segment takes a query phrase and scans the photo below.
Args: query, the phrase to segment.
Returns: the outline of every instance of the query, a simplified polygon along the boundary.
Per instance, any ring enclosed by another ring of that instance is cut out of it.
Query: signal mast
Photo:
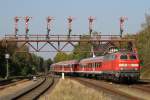
[[[54,20],[54,17],[49,16],[46,18],[47,24],[47,38],[49,38],[49,34],[51,30],[51,21]]]
[[[68,22],[68,36],[69,38],[72,31],[72,21],[75,19],[71,16],[70,16],[67,18]]]
[[[120,19],[120,36],[121,38],[124,30],[124,26],[125,20],[127,20],[129,19],[125,16],[121,16]]]
[[[20,17],[16,16],[14,19],[15,25],[14,24],[14,29],[15,37],[16,37],[19,30],[18,27],[18,22]]]
[[[93,21],[97,19],[96,18],[92,16],[90,16],[89,18],[88,16],[89,24],[89,31],[90,37],[93,30]]]
[[[25,23],[25,28],[26,38],[28,38],[28,37],[29,27],[28,29],[29,20],[33,18],[32,17],[26,16],[24,17]]]

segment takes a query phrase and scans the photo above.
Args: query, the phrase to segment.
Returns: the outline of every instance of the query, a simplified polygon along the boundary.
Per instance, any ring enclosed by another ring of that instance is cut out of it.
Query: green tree
[[[62,52],[58,52],[54,58],[54,62],[58,62],[68,60],[68,55],[66,53]]]
[[[6,44],[6,41],[5,40],[1,40],[0,43],[0,75],[1,77],[5,77],[6,75],[6,63],[5,54],[8,53],[10,54],[9,64],[9,68],[10,72],[9,74],[12,76],[21,75],[25,75],[34,74],[38,71],[44,71],[43,66],[42,68],[43,64],[44,61],[42,57],[37,56],[34,54],[29,53],[28,50],[29,50],[28,46],[24,46],[23,48],[19,49],[19,48],[22,44],[14,42],[10,43],[10,42]],[[18,50],[22,51],[26,51],[28,53],[19,53],[15,51],[17,50],[18,52]]]
[[[43,66],[44,70],[45,68],[45,73],[46,73],[50,70],[50,66],[53,62],[50,58],[46,60],[45,59]]]
[[[50,59],[46,60],[46,66],[48,69],[49,70],[50,69],[50,65],[54,62],[49,58]]]

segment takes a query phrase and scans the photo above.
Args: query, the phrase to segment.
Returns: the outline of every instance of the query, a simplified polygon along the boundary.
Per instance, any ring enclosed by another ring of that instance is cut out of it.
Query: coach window
[[[86,68],[88,68],[89,64],[86,64]]]
[[[85,65],[81,65],[81,68],[84,68]]]
[[[81,64],[78,66],[82,68],[82,64]]]
[[[84,68],[85,65],[81,65],[81,68]]]
[[[99,63],[97,63],[97,69],[99,67]]]
[[[98,66],[98,63],[95,63],[95,68],[99,67]]]
[[[87,63],[86,66],[88,69],[90,67],[90,63]]]
[[[99,63],[97,63],[97,69],[99,67]]]
[[[96,61],[94,64],[94,67],[96,67]]]
[[[90,68],[92,68],[93,64],[91,62],[90,64]]]
[[[92,64],[91,66],[91,63],[87,64],[89,65],[88,68],[91,68]]]
[[[99,67],[99,63],[97,63],[97,69]]]

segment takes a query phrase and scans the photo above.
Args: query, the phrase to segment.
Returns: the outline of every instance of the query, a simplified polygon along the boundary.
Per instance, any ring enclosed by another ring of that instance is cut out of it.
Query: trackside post
[[[64,73],[62,73],[62,79],[64,79]]]

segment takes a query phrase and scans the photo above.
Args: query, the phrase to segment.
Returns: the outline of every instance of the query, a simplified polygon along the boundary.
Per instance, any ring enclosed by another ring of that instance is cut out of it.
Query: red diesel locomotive
[[[99,77],[105,79],[110,79],[119,81],[122,80],[127,80],[136,81],[139,79],[140,73],[140,62],[136,53],[132,52],[116,52],[114,53],[109,53],[103,56],[98,57],[90,58],[83,59],[79,61],[75,60],[68,61],[64,61],[57,63],[51,65],[51,71],[57,73],[63,73],[61,72],[68,73],[78,75],[92,76]]]

